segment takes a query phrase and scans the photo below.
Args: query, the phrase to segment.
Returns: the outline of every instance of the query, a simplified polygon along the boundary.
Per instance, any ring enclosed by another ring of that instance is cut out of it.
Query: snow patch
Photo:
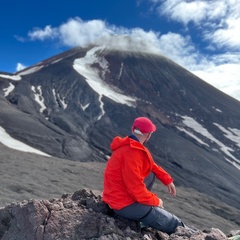
[[[61,58],[56,60],[52,62],[50,63],[53,64],[54,64],[61,61],[63,59]]]
[[[10,79],[16,81],[17,81],[21,80],[21,76],[17,75],[10,75],[0,74],[0,77]]]
[[[207,138],[214,142],[219,146],[221,151],[223,152],[228,156],[236,162],[232,165],[240,167],[240,160],[236,159],[230,152],[234,152],[235,151],[231,148],[226,146],[212,135],[211,133],[195,120],[193,118],[186,116],[181,116],[183,119],[183,124],[197,132]],[[227,136],[230,136],[230,134],[227,130],[222,127],[221,126],[222,131],[224,129],[229,135]],[[233,136],[231,134],[232,140],[233,138]],[[229,161],[228,159],[228,161],[232,163],[232,161]],[[235,140],[238,138],[235,136],[236,137]],[[217,126],[220,127],[220,125]],[[226,157],[225,159],[227,160]]]
[[[43,152],[33,148],[13,138],[6,132],[4,128],[0,127],[0,142],[6,146],[13,149],[19,150],[25,152],[29,152],[34,153],[45,156],[50,157],[52,157],[51,156]]]
[[[27,75],[35,72],[41,70],[39,69],[43,68],[43,65],[39,66],[32,67],[26,70],[19,73],[19,75]]]
[[[192,133],[183,128],[177,127],[179,130],[184,132],[190,136],[191,137],[198,141],[200,144],[205,145],[209,147],[209,145],[205,143],[200,139]]]
[[[32,67],[24,71],[17,73],[19,74],[13,75],[0,74],[0,77],[5,78],[16,81],[20,81],[22,79],[21,76],[23,75],[27,75],[35,72],[40,70],[43,66],[43,65],[39,66]]]
[[[240,170],[240,165],[233,161],[226,158],[225,158],[228,162],[235,166],[236,168]]]
[[[89,103],[84,106],[81,104],[81,107],[83,111],[85,111],[86,107],[87,109],[90,104]]]
[[[98,119],[102,119],[101,118],[104,114],[104,104],[102,101],[102,97],[103,95],[111,99],[116,102],[121,104],[125,104],[131,107],[135,107],[136,99],[134,98],[129,96],[125,96],[125,95],[120,93],[121,91],[108,85],[102,80],[105,76],[105,74],[109,71],[108,68],[108,63],[105,58],[96,56],[96,52],[105,48],[101,47],[94,47],[86,53],[85,57],[77,59],[75,59],[73,66],[74,69],[80,74],[85,77],[86,80],[90,87],[100,95],[99,99],[102,112],[99,117]],[[94,64],[99,64],[101,69],[102,69],[102,73],[101,75],[99,71],[95,66],[94,68]]]
[[[124,64],[122,62],[121,65],[120,71],[118,76],[118,80],[121,78],[123,70]]]
[[[31,89],[34,93],[34,96],[35,100],[41,107],[39,111],[42,113],[46,108],[45,104],[44,103],[44,99],[42,95],[42,91],[41,86],[38,86],[37,88],[37,92],[34,85],[33,87],[32,85]]]
[[[65,97],[62,99],[61,100],[60,94],[56,93],[56,90],[54,89],[52,89],[53,94],[55,101],[61,108],[66,109],[68,105],[65,103]]]
[[[227,138],[236,143],[237,146],[240,147],[240,130],[238,129],[233,129],[229,128],[230,130],[230,131],[225,128],[222,126],[216,123],[212,123],[216,126],[223,132],[224,132],[224,134]]]
[[[65,110],[67,107],[68,106],[65,102],[65,96],[62,100],[59,95],[59,100],[61,104],[63,109]]]
[[[216,108],[213,106],[212,107],[215,111],[223,113],[222,112],[221,110]]]
[[[15,88],[15,86],[11,83],[10,83],[8,88],[4,88],[3,90],[4,92],[4,96],[7,97]]]

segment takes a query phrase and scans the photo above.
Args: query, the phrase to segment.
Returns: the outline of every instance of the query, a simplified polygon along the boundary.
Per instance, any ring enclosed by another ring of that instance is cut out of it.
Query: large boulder
[[[150,228],[141,228],[137,222],[118,217],[113,212],[106,204],[102,202],[100,192],[83,189],[71,194],[65,194],[59,199],[56,198],[48,200],[30,200],[19,203],[14,203],[0,209],[0,240],[51,240],[55,239],[60,240],[74,240],[97,239],[101,240],[134,239],[139,239],[152,240],[156,239],[163,240],[189,239],[194,240],[223,240],[228,238],[221,230],[212,228],[208,230],[204,231],[189,229],[178,227],[175,233],[170,235]],[[239,231],[235,231],[236,235]]]

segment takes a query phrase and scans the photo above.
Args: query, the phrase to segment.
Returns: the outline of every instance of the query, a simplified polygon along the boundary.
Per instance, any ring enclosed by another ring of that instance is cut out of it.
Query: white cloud
[[[236,0],[230,0],[232,1],[224,0],[213,1],[197,0],[170,0],[166,1],[160,0],[149,0],[154,4],[159,15],[164,15],[172,20],[187,24],[191,22],[195,23],[196,25],[200,25],[204,24],[208,25],[212,21],[216,22],[220,24],[224,23],[224,18],[228,17],[233,11],[237,11],[235,9],[238,4]]]
[[[240,16],[236,19],[232,19],[230,18],[226,20],[225,25],[226,23],[226,28],[220,28],[213,32],[209,32],[205,34],[205,38],[209,40],[211,40],[220,47],[226,47],[234,49],[234,48],[239,49],[240,43],[240,34],[238,33],[240,28],[239,29],[240,23]],[[240,8],[239,11],[240,13]]]
[[[44,29],[36,28],[35,27],[34,31],[29,32],[28,35],[29,36],[31,40],[41,40],[41,41],[51,38],[49,39],[55,38],[58,33],[56,28],[53,28],[49,25],[47,25]]]
[[[74,18],[76,19],[69,19],[67,23],[63,24],[59,27],[60,39],[64,45],[70,46],[74,46],[79,45],[85,46],[89,44],[94,43],[98,38],[111,33],[111,29],[107,28],[107,27],[104,21],[98,20],[93,20],[85,22],[83,21],[79,18]]]
[[[166,1],[158,0],[149,0],[154,4],[159,3],[156,7],[158,14],[162,16],[165,16],[174,21],[176,21],[186,25],[193,23],[197,29],[202,31],[202,38],[211,42],[215,47],[219,48],[223,47],[234,48],[239,48],[240,44],[240,37],[238,33],[239,29],[240,21],[240,2],[237,0],[225,0],[211,1],[199,0],[195,1],[191,0],[170,0]]]
[[[139,28],[129,29],[121,27],[117,27],[112,25],[107,25],[104,21],[100,20],[83,21],[83,20],[77,17],[70,19],[65,23],[55,28],[50,27],[52,26],[47,26],[42,30],[37,28],[32,31],[28,33],[31,40],[40,40],[55,39],[62,43],[65,46],[73,47],[78,46],[86,47],[90,44],[106,45],[111,48],[121,49],[128,50],[136,50],[140,51],[142,50],[159,53],[160,51],[158,45],[159,37],[159,33],[151,31],[147,32]]]
[[[240,76],[239,72],[240,64],[227,63],[227,64],[216,65],[208,66],[209,67],[203,66],[203,68],[192,72],[196,75],[205,80],[212,85],[231,96],[239,100],[240,100]]]
[[[28,66],[26,66],[21,63],[17,63],[16,70],[16,72],[20,71],[26,68]]]
[[[27,40],[21,36],[15,35],[13,36],[15,37],[17,41],[21,42],[25,42]]]
[[[207,3],[204,1],[196,1],[188,2],[190,1],[185,1],[167,0],[169,1],[164,1],[157,9],[159,14],[161,15],[165,15],[175,21],[177,21],[185,24],[185,25],[192,21],[196,24],[198,24],[198,22],[203,20],[205,16],[208,11],[207,7],[208,7]]]
[[[158,48],[161,49],[162,54],[183,66],[195,65],[198,60],[197,50],[191,41],[191,39],[189,36],[183,37],[182,35],[175,33],[170,32],[167,34],[161,35],[159,39],[158,40]]]

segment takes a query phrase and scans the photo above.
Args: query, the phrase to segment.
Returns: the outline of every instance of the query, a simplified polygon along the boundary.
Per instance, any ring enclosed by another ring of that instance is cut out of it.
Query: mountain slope
[[[157,126],[157,131],[152,137],[148,145],[156,161],[168,171],[169,171],[175,180],[176,185],[193,188],[239,209],[240,155],[240,103],[206,83],[170,60],[161,56],[137,52],[120,51],[91,46],[86,49],[76,48],[46,60],[13,76],[0,74],[0,89],[2,89],[0,97],[0,125],[13,137],[52,156],[77,161],[87,162],[91,161],[106,162],[110,153],[109,144],[114,136],[119,135],[124,136],[130,133],[133,119],[139,116],[148,116]]]

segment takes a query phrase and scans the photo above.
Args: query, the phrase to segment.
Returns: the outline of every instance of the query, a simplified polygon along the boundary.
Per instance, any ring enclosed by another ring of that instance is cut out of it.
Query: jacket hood
[[[128,136],[123,138],[118,136],[114,138],[110,146],[111,150],[114,151],[117,149],[122,147],[128,145],[134,148],[144,149],[144,146],[139,142],[133,139],[128,137]]]

